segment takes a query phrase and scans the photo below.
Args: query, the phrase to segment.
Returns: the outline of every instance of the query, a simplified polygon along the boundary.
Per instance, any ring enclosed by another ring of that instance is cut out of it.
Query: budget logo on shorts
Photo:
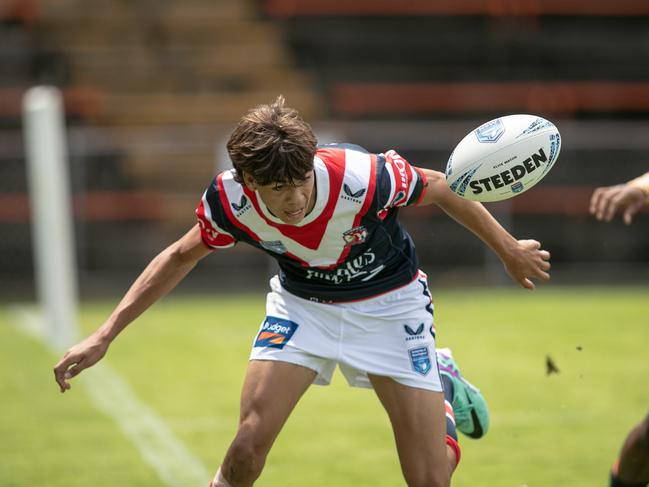
[[[283,349],[285,345],[292,337],[299,325],[289,320],[270,316],[267,316],[257,336],[253,347],[268,347],[280,349]]]
[[[420,347],[408,350],[413,370],[417,373],[421,375],[426,375],[430,372],[431,368],[431,361],[428,347]]]

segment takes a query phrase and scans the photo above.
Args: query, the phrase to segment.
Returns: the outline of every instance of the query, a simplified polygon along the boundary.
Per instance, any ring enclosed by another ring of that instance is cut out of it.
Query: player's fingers
[[[68,366],[67,361],[70,353],[66,353],[60,361],[54,366],[53,371],[55,379],[61,390],[61,392],[65,392],[65,383],[63,375]]]
[[[604,214],[604,219],[606,222],[610,222],[618,209],[624,206],[624,201],[625,195],[621,192],[615,195],[611,200],[605,209]]]
[[[590,200],[589,210],[592,215],[596,214],[597,209],[599,205],[599,202],[601,198],[604,191],[604,188],[597,188],[593,193]]]
[[[598,220],[603,220],[604,216],[608,209],[612,198],[616,192],[615,188],[607,188],[599,194],[596,202],[595,209],[595,215]]]
[[[615,187],[609,187],[607,188],[603,188],[596,199],[594,212],[597,219],[601,221],[606,209],[610,203],[612,197],[616,191]]]
[[[59,362],[55,365],[54,370],[55,379],[58,384],[62,393],[69,389],[70,389],[70,385],[67,381],[70,377],[68,373],[68,369],[73,365],[77,363],[78,358],[68,352],[64,356]]]
[[[541,250],[540,253],[542,259],[546,261],[549,261],[551,257],[551,256],[550,252],[545,250]]]
[[[532,250],[536,250],[540,249],[541,245],[539,241],[533,240],[529,239],[531,240],[525,240],[524,242],[528,248],[528,249]]]
[[[530,270],[527,276],[533,278],[538,278],[545,281],[549,280],[550,277],[549,272],[551,265],[549,261],[537,258],[533,262],[533,266]]]
[[[644,206],[644,200],[638,200],[640,201],[635,201],[625,210],[624,215],[624,221],[627,225],[631,223],[634,215]]]
[[[607,195],[603,195],[598,201],[597,206],[595,210],[595,216],[597,220],[602,221],[610,206],[610,199]]]
[[[70,379],[76,376],[84,370],[87,366],[85,360],[82,359],[80,362],[71,367],[65,372],[64,376],[66,379]]]
[[[534,284],[529,278],[525,277],[524,276],[519,282],[521,286],[531,291],[535,290],[535,286]]]
[[[71,387],[67,382],[65,376],[65,371],[68,367],[64,368],[58,365],[54,369],[55,380],[59,386],[60,392],[64,392]]]

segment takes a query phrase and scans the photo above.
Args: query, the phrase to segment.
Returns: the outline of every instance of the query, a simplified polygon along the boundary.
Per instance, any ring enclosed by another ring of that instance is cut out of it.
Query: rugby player
[[[610,487],[646,487],[649,483],[649,413],[643,420],[632,428],[624,442],[618,459],[614,462],[610,475]],[[649,204],[649,172],[624,184],[597,188],[593,193],[590,203],[590,211],[598,220],[610,222],[617,212],[622,212],[625,224],[630,224],[633,218],[641,208]]]
[[[234,168],[218,175],[208,186],[195,211],[199,222],[182,237],[152,260],[102,326],[67,352],[53,370],[62,393],[70,388],[69,380],[102,358],[115,337],[132,321],[184,278],[198,261],[216,249],[224,249],[243,241],[278,260],[280,273],[271,279],[264,318],[253,345],[242,393],[238,430],[212,483],[213,487],[250,486],[260,476],[269,450],[297,402],[311,384],[328,384],[337,364],[351,386],[373,387],[391,422],[404,478],[409,486],[447,487],[460,456],[455,427],[473,438],[485,434],[489,417],[482,394],[463,378],[448,349],[436,352],[433,306],[425,274],[419,270],[413,242],[397,220],[399,207],[436,204],[480,238],[499,256],[512,279],[526,289],[534,290],[532,279],[549,280],[550,256],[535,240],[516,240],[478,203],[462,199],[448,190],[443,173],[414,167],[393,150],[374,155],[356,145],[318,145],[310,126],[279,97],[273,104],[255,107],[240,120],[226,144]]]

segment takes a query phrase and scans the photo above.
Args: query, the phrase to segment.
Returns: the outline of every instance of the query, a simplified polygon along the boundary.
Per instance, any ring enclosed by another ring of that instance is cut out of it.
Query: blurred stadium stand
[[[27,191],[20,119],[21,96],[30,85],[47,82],[63,89],[68,123],[80,271],[84,292],[91,293],[98,283],[115,282],[121,286],[135,276],[150,257],[192,225],[195,203],[215,171],[227,166],[222,147],[233,124],[250,106],[271,101],[280,93],[314,125],[322,141],[351,141],[378,152],[393,147],[415,164],[442,170],[453,147],[466,133],[484,121],[506,113],[530,112],[551,118],[563,133],[564,144],[558,164],[539,187],[512,200],[490,207],[517,236],[538,238],[554,253],[555,275],[564,280],[623,280],[648,277],[649,237],[646,213],[631,228],[596,223],[587,213],[587,201],[594,186],[621,182],[649,170],[649,3],[632,0],[507,0],[491,1],[295,0],[141,1],[115,0],[0,0],[0,232],[0,296],[33,292]],[[503,279],[499,266],[476,240],[438,211],[426,208],[403,213],[431,279],[455,283],[468,277],[497,282]],[[225,273],[244,286],[268,264],[264,256],[242,247],[208,258],[195,273],[209,283]],[[427,224],[414,223],[414,213],[427,219]]]

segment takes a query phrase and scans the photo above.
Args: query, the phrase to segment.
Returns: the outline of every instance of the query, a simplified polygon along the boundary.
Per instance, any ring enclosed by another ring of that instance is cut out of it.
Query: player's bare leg
[[[409,487],[449,487],[451,474],[456,464],[455,454],[446,444],[446,431],[444,397],[443,393],[403,385],[389,378],[369,375],[372,384],[391,421],[403,475]]]
[[[240,409],[240,418],[238,430],[213,483],[213,487],[250,487],[261,474],[268,452],[288,417],[300,398],[315,379],[316,373],[308,368],[284,362],[253,360],[249,364],[242,391]]]
[[[649,484],[649,415],[647,415],[643,421],[634,427],[628,435],[623,445],[620,455],[619,461],[614,467],[612,474],[611,486],[645,486]]]

